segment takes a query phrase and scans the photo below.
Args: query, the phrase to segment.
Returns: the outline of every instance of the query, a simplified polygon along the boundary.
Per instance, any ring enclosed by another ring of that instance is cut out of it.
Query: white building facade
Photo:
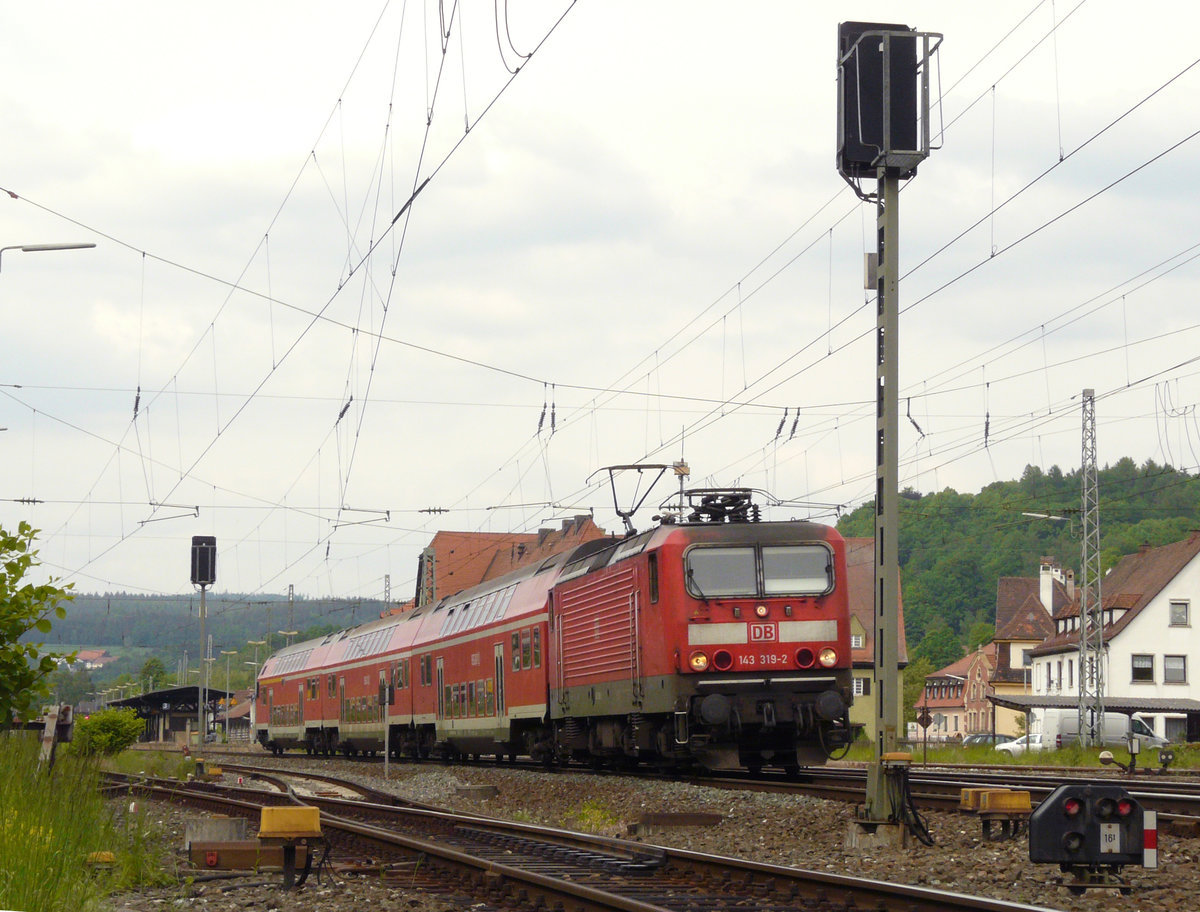
[[[1143,547],[1138,553],[1125,556],[1101,581],[1101,601],[1104,630],[1103,691],[1106,707],[1120,712],[1135,712],[1159,735],[1175,742],[1200,738],[1200,715],[1195,710],[1200,697],[1200,578],[1200,535],[1194,533],[1190,539],[1157,548]],[[1049,697],[1077,697],[1079,692],[1079,618],[1077,601],[1054,616],[1055,634],[1031,652],[1033,695]]]

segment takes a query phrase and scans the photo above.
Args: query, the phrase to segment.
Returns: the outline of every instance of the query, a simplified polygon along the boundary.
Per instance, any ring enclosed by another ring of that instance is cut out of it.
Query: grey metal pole
[[[201,669],[198,682],[198,739],[197,752],[203,751],[205,732],[205,713],[206,691],[205,684],[204,663],[206,640],[205,633],[206,611],[206,585],[200,584],[200,605],[199,609],[201,642]]]
[[[878,173],[877,237],[879,270],[877,278],[877,422],[876,437],[877,479],[876,490],[874,624],[876,702],[874,724],[874,763],[869,769],[864,809],[868,820],[893,820],[897,811],[883,771],[883,755],[897,750],[897,721],[900,705],[898,627],[899,595],[898,544],[899,507],[898,486],[898,277],[899,177],[880,166]]]

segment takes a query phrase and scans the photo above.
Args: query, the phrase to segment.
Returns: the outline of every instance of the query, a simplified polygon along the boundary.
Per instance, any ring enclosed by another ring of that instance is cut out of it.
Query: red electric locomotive
[[[411,612],[287,649],[270,658],[260,674],[260,740],[265,746],[376,751],[387,747],[399,756],[526,755],[548,762],[582,761],[595,765],[645,763],[674,767],[795,769],[822,761],[850,740],[851,658],[844,543],[834,528],[810,522],[760,522],[746,489],[696,492],[689,516],[619,540],[595,541]]]

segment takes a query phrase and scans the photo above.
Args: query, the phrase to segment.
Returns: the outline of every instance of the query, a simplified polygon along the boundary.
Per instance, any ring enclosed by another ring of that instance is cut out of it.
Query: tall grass
[[[65,751],[60,753],[52,770],[38,768],[39,739],[15,732],[0,736],[0,908],[25,912],[91,912],[111,890],[162,879],[162,840],[148,831],[139,814],[129,814],[119,824],[100,795],[95,764]],[[91,864],[88,857],[103,850],[114,854],[112,866]]]

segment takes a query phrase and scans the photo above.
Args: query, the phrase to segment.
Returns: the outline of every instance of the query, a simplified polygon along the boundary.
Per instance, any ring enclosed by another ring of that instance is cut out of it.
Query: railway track
[[[1073,779],[1100,780],[1122,786],[1146,808],[1157,811],[1163,820],[1189,824],[1200,830],[1200,780],[1175,772],[1163,774],[1146,770],[1132,777],[1101,769],[1049,767],[1015,767],[1006,765],[992,768],[928,768],[915,765],[909,773],[915,800],[920,806],[945,811],[957,810],[962,789],[982,787],[1010,788],[1030,791],[1034,806],[1058,786]],[[804,768],[798,776],[767,773],[757,775],[741,772],[685,777],[692,784],[715,788],[803,794],[824,799],[855,803],[862,803],[866,776],[865,770],[859,767]],[[598,771],[597,775],[657,777],[657,773],[632,771]],[[540,764],[518,762],[504,767],[542,772],[548,770]],[[485,761],[458,761],[463,765],[490,767],[495,764]],[[295,761],[313,762],[313,758],[294,753]],[[253,770],[275,769],[242,764],[242,768]],[[585,771],[582,767],[566,767],[569,772]]]
[[[258,777],[252,788],[161,782],[124,783],[126,787],[156,798],[221,813],[242,815],[255,825],[263,805],[293,802],[321,807],[322,827],[332,847],[331,858],[351,868],[366,866],[386,877],[402,878],[405,885],[444,895],[448,900],[482,909],[626,910],[631,911],[758,909],[764,912],[833,912],[864,909],[957,912],[964,910],[1033,910],[1041,907],[760,863],[408,805],[395,797],[328,776],[243,768],[244,772]],[[336,784],[339,796],[328,794]]]

